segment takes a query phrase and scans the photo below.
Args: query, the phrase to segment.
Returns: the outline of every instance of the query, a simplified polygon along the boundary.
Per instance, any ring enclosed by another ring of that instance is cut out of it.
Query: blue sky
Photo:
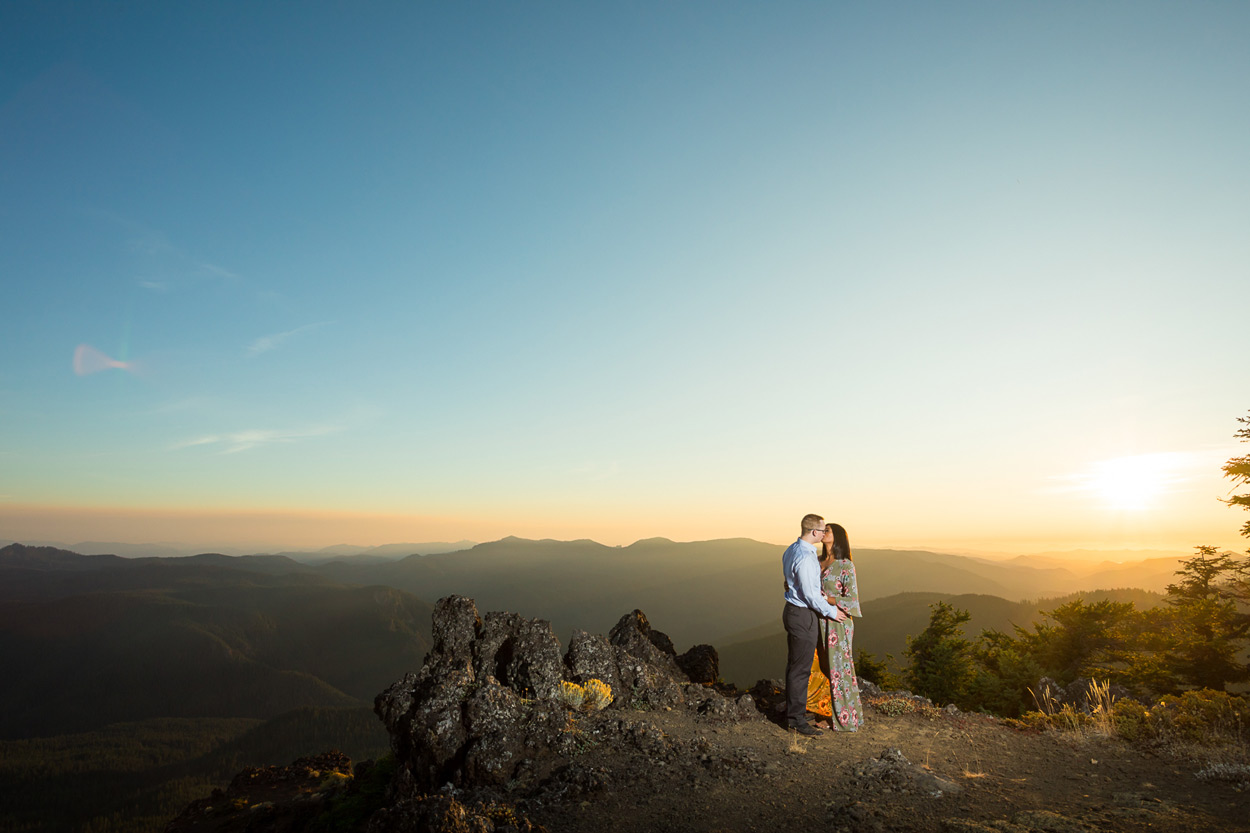
[[[1250,8],[1243,3],[503,4],[9,3],[0,12],[0,272],[6,313],[0,352],[0,539],[153,541],[216,534],[215,543],[376,543],[517,535],[624,542],[655,534],[690,540],[737,535],[784,542],[807,510],[838,518],[865,544],[986,549],[1236,546],[1240,516],[1218,503],[1237,418],[1250,408],[1244,353],[1250,202]],[[1108,471],[1127,471],[1140,500],[1116,500]],[[274,519],[236,533],[240,517]]]

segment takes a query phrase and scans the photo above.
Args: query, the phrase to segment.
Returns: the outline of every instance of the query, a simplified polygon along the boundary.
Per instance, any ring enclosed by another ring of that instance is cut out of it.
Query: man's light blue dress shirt
[[[800,538],[783,552],[782,567],[786,585],[785,594],[785,601],[796,606],[811,608],[823,617],[836,618],[836,608],[828,603],[823,594],[821,587],[819,563],[816,548]]]

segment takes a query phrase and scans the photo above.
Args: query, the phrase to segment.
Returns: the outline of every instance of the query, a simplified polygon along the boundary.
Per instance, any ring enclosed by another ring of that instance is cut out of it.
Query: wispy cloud
[[[117,369],[131,371],[135,369],[133,363],[114,359],[88,344],[80,344],[76,347],[73,357],[72,367],[76,375],[83,376],[110,369]]]
[[[233,454],[269,445],[293,443],[308,439],[335,433],[343,429],[338,426],[325,425],[301,429],[276,430],[272,429],[250,429],[231,433],[203,435],[180,442],[172,446],[171,451],[203,446],[217,446],[220,454]]]
[[[312,324],[305,325],[292,330],[263,336],[253,341],[247,348],[248,354],[252,356],[260,355],[275,349],[289,339],[303,332],[325,326],[332,322],[320,322]]]

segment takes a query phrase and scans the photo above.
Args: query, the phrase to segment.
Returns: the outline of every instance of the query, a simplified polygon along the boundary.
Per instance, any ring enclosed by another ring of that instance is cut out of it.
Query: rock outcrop
[[[194,802],[164,827],[165,833],[230,833],[261,830],[282,833],[305,830],[310,822],[324,810],[328,799],[341,792],[372,765],[367,763],[353,767],[347,756],[335,751],[297,760],[288,766],[249,767],[236,775],[226,790],[217,789],[207,798]]]
[[[570,707],[561,699],[562,682],[584,684],[596,679],[610,687],[613,698],[609,708],[692,708],[702,715],[726,720],[760,717],[749,694],[727,697],[715,688],[718,662],[714,647],[698,645],[678,657],[669,637],[652,628],[641,610],[626,614],[606,637],[577,630],[564,653],[547,621],[527,619],[511,612],[479,615],[473,600],[451,595],[435,604],[432,633],[434,645],[420,670],[407,675],[375,699],[375,710],[389,730],[398,767],[394,787],[400,802],[412,803],[449,785],[454,788],[536,788],[569,760],[577,745]],[[392,829],[381,818],[377,830]]]

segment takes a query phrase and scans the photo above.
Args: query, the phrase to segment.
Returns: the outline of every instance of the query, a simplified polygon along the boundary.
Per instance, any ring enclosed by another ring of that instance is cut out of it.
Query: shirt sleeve
[[[800,559],[796,567],[798,590],[800,594],[810,607],[826,618],[837,618],[836,608],[828,603],[824,596],[822,591],[818,564],[815,558],[809,557]]]

